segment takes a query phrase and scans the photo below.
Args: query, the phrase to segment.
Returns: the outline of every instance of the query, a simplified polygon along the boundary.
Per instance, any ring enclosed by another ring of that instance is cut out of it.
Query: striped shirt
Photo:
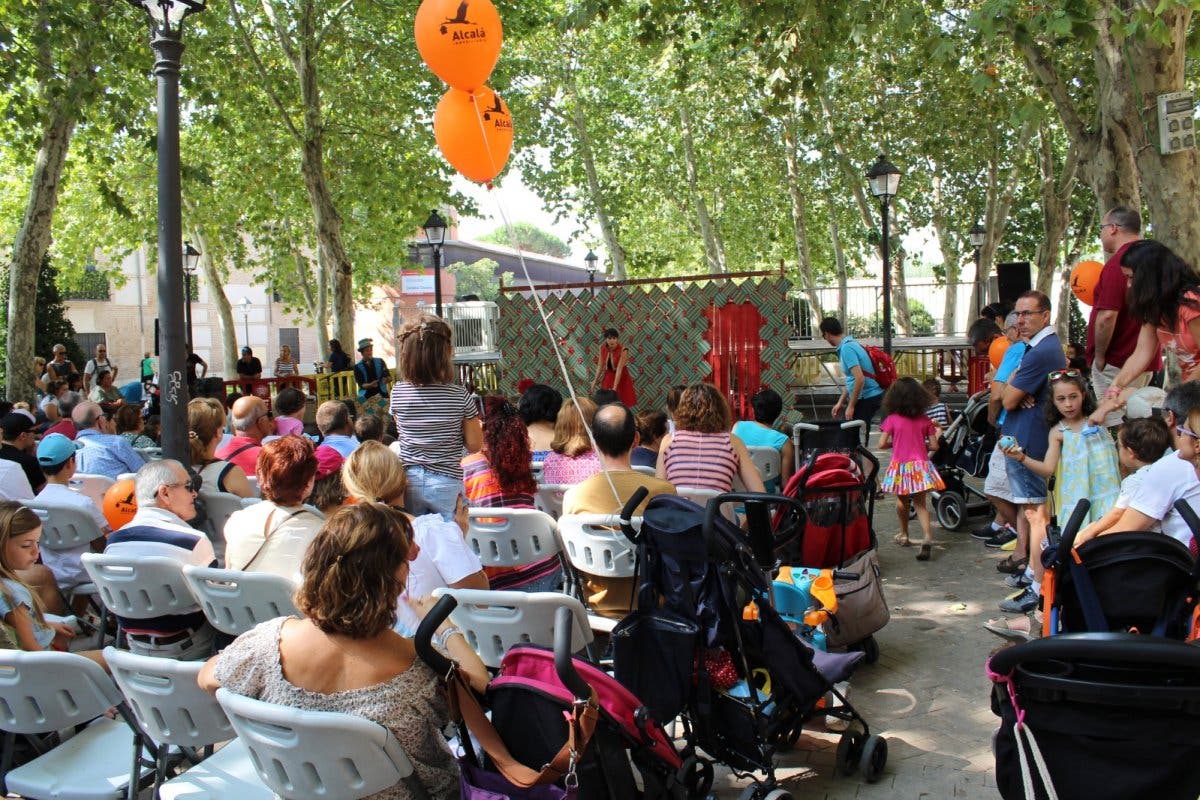
[[[947,405],[940,401],[931,405],[926,409],[925,413],[928,418],[941,428],[947,427],[949,423],[949,411]]]
[[[389,410],[395,421],[398,431],[398,455],[405,466],[421,466],[433,472],[461,480],[463,476],[461,464],[464,446],[463,422],[480,416],[477,400],[458,384],[442,384],[417,386],[405,381],[395,385],[391,393]]]
[[[739,462],[732,446],[732,438],[729,432],[710,433],[682,430],[677,429],[665,453],[664,460],[667,481],[677,487],[699,488],[727,492],[731,490],[733,481],[738,472]]]

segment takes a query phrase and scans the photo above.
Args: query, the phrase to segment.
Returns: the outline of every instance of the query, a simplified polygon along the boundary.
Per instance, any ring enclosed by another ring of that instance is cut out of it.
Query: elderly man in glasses
[[[79,473],[104,475],[115,480],[122,474],[136,472],[147,462],[125,438],[114,433],[114,427],[108,415],[97,402],[87,401],[78,405],[72,410],[71,417],[76,430],[75,440],[85,445],[76,456]]]
[[[1048,449],[1049,429],[1042,410],[1049,390],[1049,373],[1066,368],[1066,360],[1061,343],[1051,323],[1051,307],[1049,299],[1043,292],[1029,291],[1019,297],[1014,310],[1019,336],[1028,345],[1016,370],[1010,377],[1001,394],[1001,402],[1006,414],[1001,427],[1001,436],[1012,436],[1029,458],[1043,459]],[[1018,506],[1017,525],[1018,539],[1013,554],[996,566],[1002,572],[1017,574],[1024,572],[1030,557],[1030,541],[1043,542],[1049,520],[1047,510],[1047,481],[1018,460],[1008,459],[1005,465],[1013,502]],[[1001,611],[1026,613],[1036,607],[1041,587],[1035,583],[1000,604]]]

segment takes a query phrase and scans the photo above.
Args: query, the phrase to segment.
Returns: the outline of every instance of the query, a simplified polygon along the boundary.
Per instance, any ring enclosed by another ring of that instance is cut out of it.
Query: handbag
[[[623,619],[611,632],[615,678],[642,701],[656,720],[673,720],[686,705],[696,666],[701,631],[698,623],[668,609],[661,608],[650,611],[635,611]]]
[[[460,776],[460,797],[464,800],[570,800],[578,794],[574,789],[567,790],[552,784],[523,788],[515,786],[500,774],[489,772],[478,767],[466,758],[459,758]]]

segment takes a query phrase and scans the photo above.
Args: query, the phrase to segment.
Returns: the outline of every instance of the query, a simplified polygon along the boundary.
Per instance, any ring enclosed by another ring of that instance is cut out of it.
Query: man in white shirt
[[[90,390],[100,375],[105,372],[111,372],[115,381],[118,369],[107,357],[107,348],[105,344],[96,344],[94,358],[88,360],[84,369],[84,378],[85,390]]]
[[[33,499],[34,494],[27,478],[20,464],[8,460],[0,459],[0,499],[16,501],[20,501]]]
[[[76,473],[76,451],[83,446],[60,434],[51,434],[42,439],[37,448],[37,458],[47,482],[37,496],[37,503],[52,507],[65,507],[79,510],[93,519],[101,532],[106,535],[110,532],[109,524],[92,498],[70,488],[70,482]],[[102,536],[88,544],[62,550],[41,548],[42,561],[52,572],[58,585],[65,590],[90,581],[81,561],[82,554],[89,552],[103,552],[105,540]],[[88,597],[76,597],[75,612],[81,613],[86,609]]]

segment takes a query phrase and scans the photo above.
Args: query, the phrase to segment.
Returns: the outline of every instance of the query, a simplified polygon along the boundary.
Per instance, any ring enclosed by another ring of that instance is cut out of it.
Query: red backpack
[[[868,372],[864,370],[864,374],[878,383],[881,388],[887,389],[899,378],[894,359],[882,349],[874,346],[863,346],[871,361],[874,373]]]

